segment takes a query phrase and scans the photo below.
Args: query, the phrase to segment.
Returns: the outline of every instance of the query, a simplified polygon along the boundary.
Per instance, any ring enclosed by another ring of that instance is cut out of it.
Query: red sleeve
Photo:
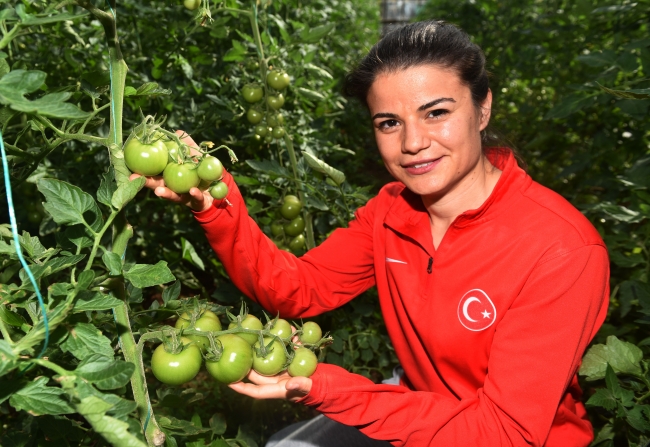
[[[609,265],[604,246],[594,245],[580,248],[547,261],[536,268],[496,329],[489,357],[486,380],[475,396],[460,400],[429,392],[411,391],[403,386],[377,385],[364,378],[332,365],[320,365],[314,376],[312,391],[301,401],[334,420],[356,427],[372,438],[390,441],[397,446],[541,446],[545,444],[560,404],[579,367],[583,353],[605,318],[607,309]],[[579,419],[575,428],[557,445],[568,446],[587,445],[592,435],[588,424],[581,430]],[[566,411],[560,417],[579,417]]]
[[[229,193],[225,200],[215,200],[212,207],[205,211],[195,213],[195,217],[202,226],[209,242],[235,285],[246,295],[260,304],[271,313],[279,312],[283,318],[293,318],[314,316],[339,307],[375,284],[374,273],[372,234],[373,200],[357,211],[355,220],[351,222],[349,228],[336,230],[324,243],[299,258],[283,250],[279,250],[248,215],[245,203],[231,175],[225,172],[223,181],[228,185]]]

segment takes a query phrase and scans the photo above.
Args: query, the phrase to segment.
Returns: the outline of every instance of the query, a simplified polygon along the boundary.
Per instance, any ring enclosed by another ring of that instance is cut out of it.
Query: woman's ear
[[[491,114],[492,94],[489,88],[486,97],[480,106],[480,114],[479,121],[480,131],[484,130],[487,126],[489,122]]]

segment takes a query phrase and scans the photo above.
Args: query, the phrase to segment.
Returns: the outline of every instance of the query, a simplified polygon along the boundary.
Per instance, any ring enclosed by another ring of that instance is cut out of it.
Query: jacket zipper
[[[427,267],[427,273],[430,274],[432,273],[432,269],[433,261],[434,261],[433,257],[429,257],[429,259]]]

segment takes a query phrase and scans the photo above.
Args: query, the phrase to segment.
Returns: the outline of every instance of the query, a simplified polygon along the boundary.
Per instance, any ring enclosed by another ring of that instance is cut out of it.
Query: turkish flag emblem
[[[496,319],[496,309],[493,303],[486,293],[479,289],[474,289],[467,292],[460,300],[458,308],[458,317],[461,324],[470,331],[481,331],[486,329],[492,325]]]

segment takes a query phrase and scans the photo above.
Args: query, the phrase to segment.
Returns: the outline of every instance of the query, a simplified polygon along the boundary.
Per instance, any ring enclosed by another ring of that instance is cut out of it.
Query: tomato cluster
[[[286,195],[279,210],[279,214],[282,219],[275,220],[271,225],[271,232],[274,241],[278,247],[296,253],[302,251],[305,246],[305,237],[303,233],[305,228],[305,222],[301,214],[303,206],[302,202],[295,195]]]
[[[265,326],[259,318],[245,312],[238,317],[230,315],[231,321],[227,331],[222,331],[221,322],[216,314],[208,310],[196,310],[189,312],[183,312],[174,325],[179,332],[180,338],[174,333],[172,340],[158,346],[152,355],[151,366],[153,374],[159,381],[171,385],[180,385],[193,379],[199,371],[204,357],[207,372],[220,382],[228,384],[240,381],[253,369],[261,375],[272,376],[287,370],[288,375],[310,377],[316,369],[318,360],[314,351],[332,338],[323,338],[321,329],[316,322],[307,322],[295,330],[287,320],[277,318],[269,320]],[[205,332],[207,335],[183,334],[188,329]]]
[[[227,185],[221,181],[223,170],[223,166],[219,159],[203,152],[198,159],[195,155],[188,155],[185,147],[179,146],[177,142],[168,138],[161,131],[156,131],[144,138],[133,134],[124,147],[124,157],[127,167],[133,172],[147,176],[156,176],[162,174],[166,186],[176,193],[183,194],[188,193],[192,187],[198,187],[202,190],[210,188],[210,194],[217,199],[224,199],[229,191]]]
[[[270,70],[266,76],[266,96],[265,103],[267,112],[263,112],[259,103],[265,98],[265,87],[257,83],[246,84],[242,89],[241,93],[244,100],[250,104],[254,104],[246,113],[247,120],[254,125],[254,138],[259,141],[264,141],[269,143],[275,139],[280,139],[285,135],[284,122],[284,116],[277,111],[283,107],[285,100],[284,96],[282,92],[290,85],[291,79],[287,73],[277,70]]]

